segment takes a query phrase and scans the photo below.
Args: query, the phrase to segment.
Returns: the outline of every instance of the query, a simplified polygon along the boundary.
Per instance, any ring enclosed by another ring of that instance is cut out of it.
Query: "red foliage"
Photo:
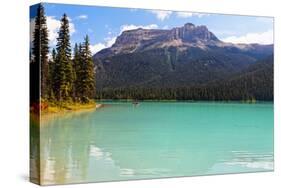
[[[40,109],[42,112],[42,110],[46,110],[48,107],[48,103],[42,102],[40,103],[32,103],[30,107],[31,112],[38,113],[39,113]]]

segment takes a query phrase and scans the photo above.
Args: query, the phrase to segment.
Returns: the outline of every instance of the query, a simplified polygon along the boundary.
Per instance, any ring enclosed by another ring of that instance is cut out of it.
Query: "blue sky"
[[[59,20],[64,13],[66,13],[70,19],[71,42],[73,46],[76,41],[78,43],[83,41],[83,37],[88,34],[90,38],[92,52],[95,53],[103,48],[110,47],[114,42],[116,38],[122,31],[142,27],[142,28],[159,29],[170,29],[174,27],[179,27],[189,22],[198,25],[205,25],[220,39],[227,42],[240,43],[255,43],[268,44],[273,43],[273,18],[267,17],[245,16],[197,13],[187,12],[166,11],[122,8],[118,8],[91,6],[56,4],[44,3],[45,11],[47,18],[47,22],[49,33],[50,46],[54,48],[56,41],[57,33],[60,24]],[[32,6],[30,11],[31,25],[31,31],[36,11],[36,6]]]

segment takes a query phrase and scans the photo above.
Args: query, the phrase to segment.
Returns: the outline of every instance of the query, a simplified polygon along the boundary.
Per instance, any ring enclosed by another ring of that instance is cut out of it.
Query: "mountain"
[[[238,44],[226,43],[220,40],[205,26],[196,26],[190,23],[186,23],[183,27],[177,27],[170,30],[152,29],[139,29],[124,31],[116,40],[112,47],[104,49],[93,56],[96,66],[96,79],[98,92],[128,89],[134,88],[145,89],[171,89],[197,87],[210,83],[214,83],[221,80],[230,79],[234,76],[243,72],[255,65],[259,61],[273,54],[273,45],[245,44]]]

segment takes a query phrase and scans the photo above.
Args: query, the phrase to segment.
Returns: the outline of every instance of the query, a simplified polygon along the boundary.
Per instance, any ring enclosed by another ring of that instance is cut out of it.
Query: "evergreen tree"
[[[90,49],[90,44],[88,35],[86,35],[83,45],[79,47],[80,60],[77,77],[77,84],[78,82],[77,89],[81,102],[85,103],[89,102],[89,100],[94,98],[95,94],[95,80],[94,65],[91,52]]]
[[[81,99],[83,94],[82,87],[83,72],[83,50],[81,42],[80,44],[79,42],[78,49],[76,57],[77,62],[76,71],[76,95],[79,100]]]
[[[48,78],[49,83],[49,87],[48,91],[49,91],[48,95],[48,99],[52,101],[56,99],[55,98],[53,88],[54,83],[55,71],[55,65],[56,55],[56,51],[53,47],[52,52],[52,54],[50,59],[49,60],[49,80]]]
[[[32,69],[36,69],[32,72],[36,74],[35,71],[40,71],[41,77],[41,96],[39,97],[45,98],[47,97],[48,91],[48,75],[49,77],[48,68],[48,54],[49,50],[48,43],[48,32],[47,28],[46,17],[44,12],[44,8],[42,4],[39,4],[38,6],[36,19],[35,20],[35,29],[33,34],[34,38],[33,43],[33,51],[32,49],[33,54],[33,58],[34,64]],[[38,79],[39,81],[39,78],[32,78],[34,79]]]
[[[74,74],[73,75],[74,84],[73,89],[73,97],[76,101],[78,97],[77,89],[76,89],[78,86],[78,79],[77,77],[79,69],[79,65],[81,60],[79,50],[78,44],[76,43],[75,42],[74,50],[73,65]]]
[[[57,39],[57,49],[56,47],[57,53],[55,63],[54,85],[53,90],[57,99],[57,100],[61,101],[66,100],[70,100],[72,96],[73,88],[73,68],[71,58],[71,47],[70,42],[69,25],[69,21],[66,14],[64,14],[61,20],[61,26],[59,31],[59,35]]]
[[[53,62],[55,62],[56,56],[56,51],[54,47],[52,50],[52,56],[51,57]]]

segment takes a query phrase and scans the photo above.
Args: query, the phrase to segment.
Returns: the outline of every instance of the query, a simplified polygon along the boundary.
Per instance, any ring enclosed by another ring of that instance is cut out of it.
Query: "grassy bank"
[[[101,105],[96,103],[95,101],[91,101],[87,103],[69,102],[55,102],[45,101],[41,101],[41,115],[52,114],[62,113],[78,111],[93,110],[101,106]]]
[[[69,102],[63,102],[57,103],[59,102],[53,102],[42,100],[39,105],[38,103],[34,103],[31,105],[30,112],[30,125],[39,126],[43,126],[42,122],[48,122],[46,121],[52,120],[58,117],[63,118],[67,118],[78,115],[82,113],[85,113],[94,111],[98,108],[102,107],[103,105],[101,104],[97,104],[95,101],[91,101],[87,103]]]

